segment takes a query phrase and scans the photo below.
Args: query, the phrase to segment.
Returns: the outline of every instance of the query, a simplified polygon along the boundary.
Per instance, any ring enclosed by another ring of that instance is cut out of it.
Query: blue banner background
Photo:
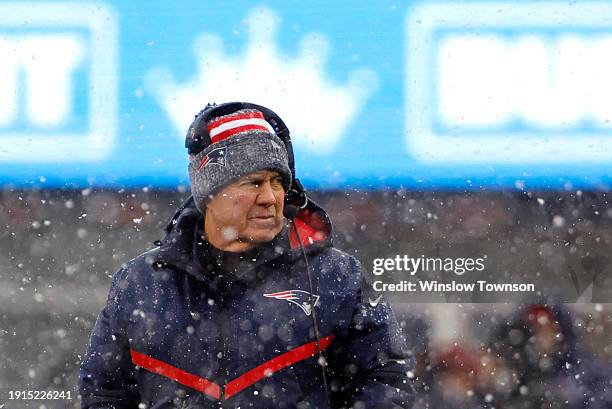
[[[344,129],[339,143],[331,153],[319,154],[296,144],[296,164],[298,175],[308,188],[361,188],[402,187],[423,189],[536,188],[570,189],[581,188],[607,189],[611,179],[611,163],[584,160],[577,163],[532,160],[528,162],[490,162],[485,158],[478,162],[428,162],[411,154],[406,142],[406,105],[413,103],[406,94],[412,83],[421,80],[407,71],[406,27],[412,8],[422,3],[379,1],[330,2],[326,1],[267,1],[255,3],[248,1],[110,1],[98,4],[110,12],[117,25],[117,79],[115,144],[103,160],[93,161],[3,160],[0,164],[0,183],[21,188],[26,187],[81,188],[87,186],[139,188],[145,186],[172,188],[188,184],[186,151],[183,145],[184,130],[179,133],[163,107],[147,85],[147,75],[153,69],[162,67],[171,73],[177,84],[185,84],[195,78],[198,63],[193,41],[204,32],[222,37],[225,57],[241,57],[249,41],[244,19],[255,7],[263,7],[281,18],[275,38],[279,54],[286,57],[297,56],[300,41],[311,32],[320,33],[328,42],[330,50],[323,65],[323,74],[332,84],[343,86],[353,70],[366,69],[376,74],[376,86],[363,106]],[[87,104],[88,84],[75,72],[71,126],[77,130],[83,127],[92,110]],[[30,32],[34,28],[4,27],[0,24],[0,34]],[[210,99],[202,94],[200,106],[193,106],[189,115],[195,115]],[[61,4],[56,2],[28,3],[36,14],[36,4]],[[4,143],[5,128],[0,128],[0,146]],[[272,106],[280,115],[284,117],[283,106]],[[468,2],[449,3],[460,9]],[[17,121],[11,130],[20,130],[21,122]],[[62,32],[61,28],[54,27],[51,32]],[[84,64],[93,63],[87,57]],[[265,100],[251,102],[266,104]],[[307,120],[318,121],[316,116]]]

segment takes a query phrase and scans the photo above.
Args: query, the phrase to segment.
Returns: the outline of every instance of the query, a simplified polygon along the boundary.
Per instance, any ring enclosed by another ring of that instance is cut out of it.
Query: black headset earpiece
[[[305,207],[308,201],[304,187],[295,175],[295,165],[294,154],[289,130],[287,126],[275,112],[268,108],[256,104],[244,102],[229,102],[220,104],[210,103],[196,115],[186,135],[185,145],[190,155],[195,155],[211,144],[211,140],[206,125],[210,119],[227,115],[242,109],[256,109],[263,113],[265,119],[273,128],[276,134],[284,144],[288,154],[288,162],[291,173],[292,181],[291,186],[285,195],[285,217],[293,219],[301,208]]]

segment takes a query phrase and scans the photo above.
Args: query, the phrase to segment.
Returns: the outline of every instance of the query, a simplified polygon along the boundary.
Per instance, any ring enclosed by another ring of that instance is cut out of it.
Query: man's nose
[[[260,189],[257,198],[257,203],[263,205],[270,205],[276,203],[276,197],[273,190],[270,181],[265,181],[260,185]]]

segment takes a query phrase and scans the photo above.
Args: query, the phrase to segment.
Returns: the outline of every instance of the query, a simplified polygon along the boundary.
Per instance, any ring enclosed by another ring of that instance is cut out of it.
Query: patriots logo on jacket
[[[216,164],[225,167],[226,165],[226,161],[225,157],[227,148],[225,147],[220,147],[213,150],[203,157],[198,167],[198,170],[210,164]]]
[[[313,306],[316,306],[320,297],[318,295],[312,294],[306,291],[300,290],[288,290],[284,291],[278,292],[273,293],[263,294],[264,297],[280,299],[281,300],[286,300],[293,304],[299,306],[304,312],[307,316],[311,315]],[[311,297],[313,301],[313,305],[311,305]]]

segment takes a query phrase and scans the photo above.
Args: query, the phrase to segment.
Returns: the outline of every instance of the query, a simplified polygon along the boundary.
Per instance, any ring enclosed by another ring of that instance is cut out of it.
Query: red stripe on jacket
[[[285,368],[315,355],[319,349],[316,340],[302,345],[275,357],[248,371],[225,385],[224,399],[228,399],[257,382]],[[151,372],[171,379],[186,386],[204,393],[216,399],[221,400],[221,386],[209,380],[187,372],[171,365],[131,349],[130,351],[133,363]],[[320,340],[320,349],[324,350],[329,346],[335,335],[331,334]]]
[[[286,367],[313,356],[318,352],[317,342],[314,341],[307,344],[300,346],[282,354],[250,370],[227,384],[225,388],[225,399],[228,399],[239,392],[264,378],[270,376],[274,373]],[[334,337],[334,335],[330,335],[320,339],[320,346],[321,350],[326,349],[329,345]]]
[[[151,372],[164,376],[184,385],[204,393],[216,399],[220,399],[221,395],[221,387],[217,384],[201,377],[189,373],[164,362],[130,349],[132,361],[137,365]]]

